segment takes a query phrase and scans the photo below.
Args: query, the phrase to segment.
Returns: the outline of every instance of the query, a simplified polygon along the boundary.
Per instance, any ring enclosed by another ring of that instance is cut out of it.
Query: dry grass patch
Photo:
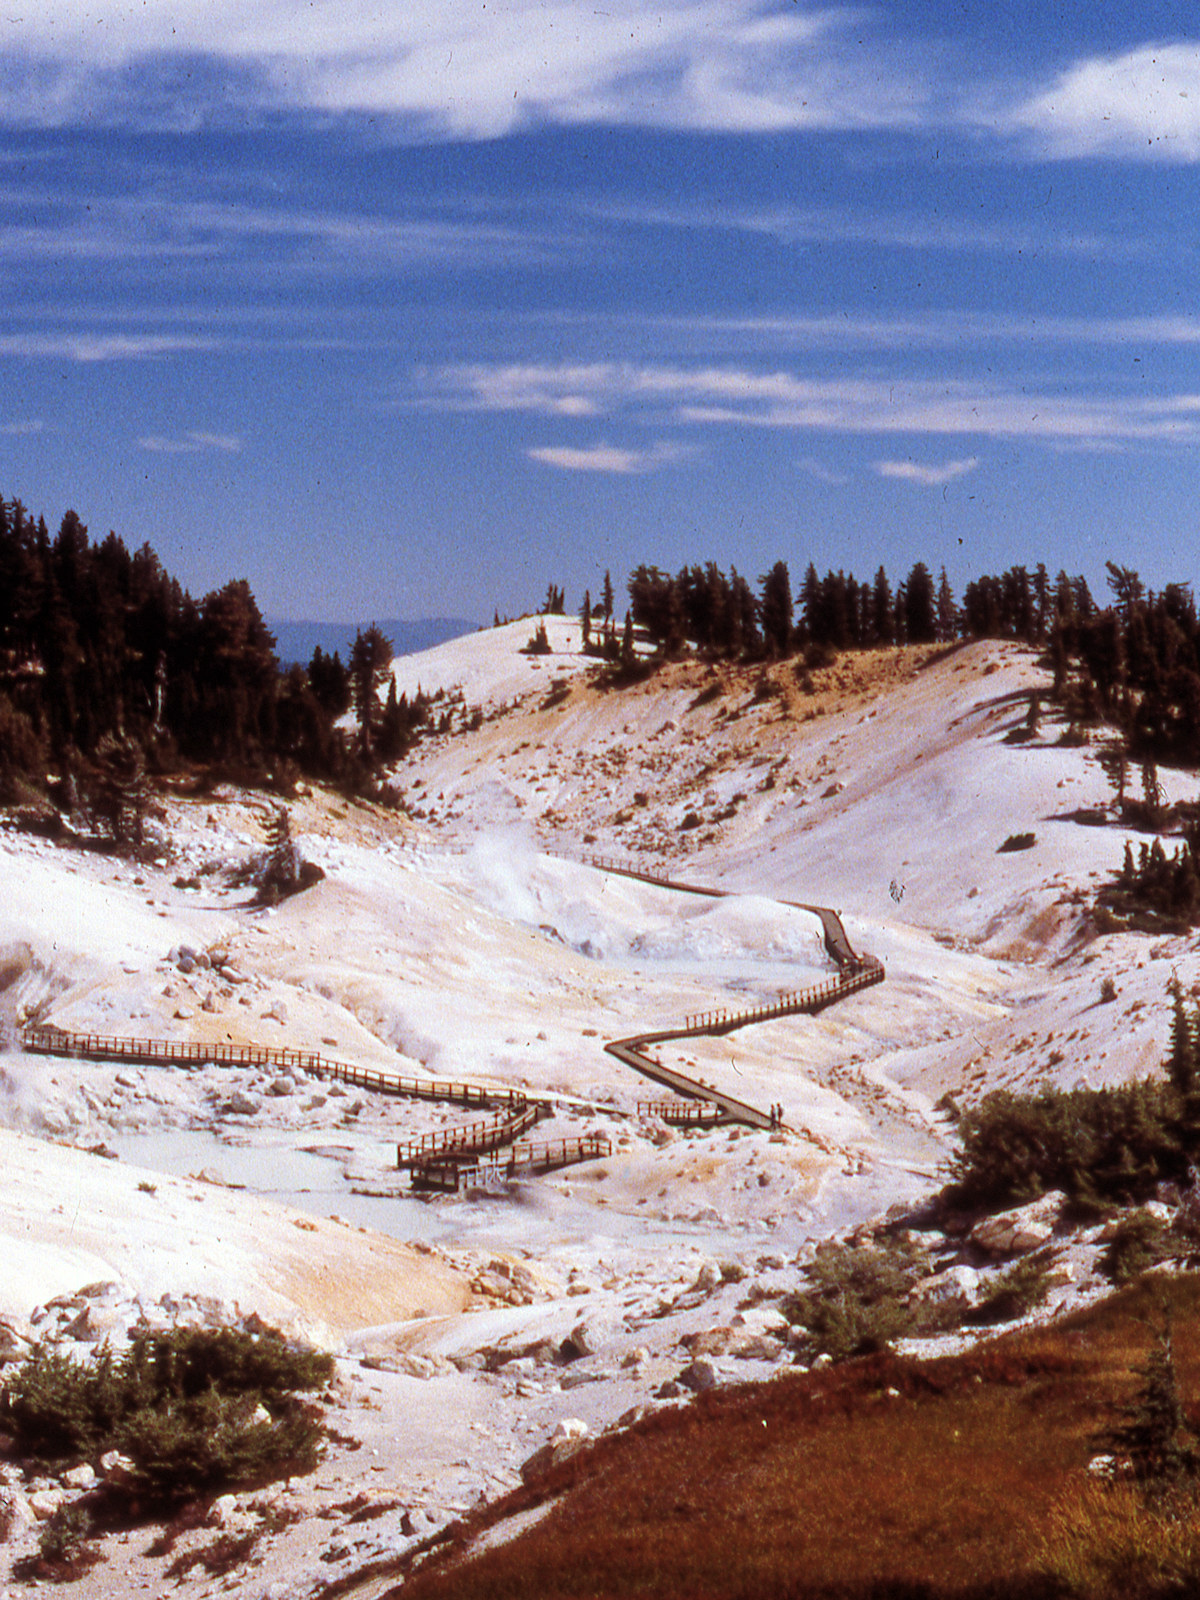
[[[402,1589],[406,1600],[520,1600],[688,1596],[692,1600],[781,1600],[784,1596],[855,1600],[886,1596],[949,1600],[1068,1595],[1047,1554],[1070,1496],[1081,1491],[1094,1435],[1130,1395],[1146,1353],[1156,1299],[1165,1294],[1174,1305],[1177,1367],[1184,1397],[1200,1396],[1200,1277],[1147,1280],[1054,1327],[996,1340],[963,1357],[921,1362],[884,1353],[821,1372],[709,1393],[683,1410],[659,1413],[628,1433],[601,1440],[465,1527],[467,1540],[489,1521],[561,1495],[546,1519],[513,1540],[456,1565],[454,1554],[416,1574]]]

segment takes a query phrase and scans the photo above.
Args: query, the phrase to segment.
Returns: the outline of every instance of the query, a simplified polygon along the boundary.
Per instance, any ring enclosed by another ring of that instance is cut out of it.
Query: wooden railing
[[[611,1140],[604,1134],[590,1133],[576,1138],[536,1143],[516,1142],[506,1156],[487,1162],[460,1163],[452,1158],[430,1161],[413,1167],[411,1182],[414,1189],[446,1193],[458,1192],[460,1188],[485,1187],[502,1184],[523,1173],[544,1172],[609,1156],[612,1151]]]
[[[858,991],[884,981],[885,973],[881,963],[870,957],[851,973],[838,975],[821,984],[781,996],[778,1000],[739,1012],[720,1010],[686,1017],[684,1033],[717,1035],[750,1025],[793,1014],[814,1014]]]
[[[37,1026],[24,1029],[21,1044],[32,1053],[157,1065],[218,1064],[291,1068],[384,1094],[502,1110],[500,1116],[426,1134],[397,1144],[397,1166],[411,1168],[413,1187],[454,1192],[471,1173],[494,1178],[521,1170],[544,1170],[609,1154],[612,1146],[603,1134],[539,1145],[513,1142],[552,1110],[551,1102],[521,1093],[463,1081],[409,1078],[286,1047],[123,1038]],[[812,1014],[886,978],[883,964],[873,956],[854,953],[837,912],[830,908],[782,902],[820,917],[826,948],[840,969],[837,977],[746,1011],[715,1010],[687,1016],[683,1027],[612,1041],[604,1049],[627,1065],[678,1093],[678,1102],[640,1102],[637,1111],[683,1125],[727,1118],[763,1128],[776,1128],[775,1118],[701,1081],[654,1061],[645,1051],[654,1043],[701,1035],[718,1036],[746,1026],[797,1013]],[[726,898],[730,891],[681,883],[645,869],[600,857],[588,857],[592,866],[661,887],[708,898]],[[464,1160],[511,1146],[506,1159],[466,1166]]]
[[[720,1121],[726,1114],[722,1107],[711,1101],[697,1101],[681,1099],[638,1101],[637,1114],[643,1117],[653,1117],[666,1122],[684,1124]]]
[[[78,1033],[53,1027],[29,1027],[21,1032],[22,1047],[30,1053],[155,1065],[187,1065],[210,1063],[239,1066],[270,1066],[299,1069],[315,1076],[333,1079],[384,1094],[471,1106],[523,1108],[536,1103],[548,1111],[550,1102],[534,1100],[518,1091],[462,1081],[410,1078],[380,1070],[357,1066],[316,1053],[280,1047],[110,1037],[92,1033]]]
[[[509,1115],[496,1119],[486,1119],[426,1134],[397,1144],[397,1168],[416,1167],[440,1160],[454,1160],[479,1154],[509,1145],[523,1133],[536,1124],[543,1110],[539,1104],[522,1103]]]

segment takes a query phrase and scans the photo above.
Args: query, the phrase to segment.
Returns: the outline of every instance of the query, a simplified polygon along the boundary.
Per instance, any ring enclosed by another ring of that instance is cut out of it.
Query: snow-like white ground
[[[1097,936],[1086,915],[1091,891],[1119,865],[1125,833],[1086,821],[1110,796],[1092,748],[1065,743],[1053,714],[1022,740],[1029,696],[1046,678],[1028,651],[1004,645],[877,654],[801,680],[790,665],[748,672],[680,665],[621,692],[592,687],[574,620],[548,619],[554,655],[524,657],[530,618],[397,661],[397,687],[463,697],[451,733],[424,741],[395,775],[404,813],[309,794],[292,805],[293,829],[326,880],[270,912],[254,909],[223,874],[261,847],[266,807],[239,793],[165,803],[159,865],[135,865],[0,831],[0,1007],[10,1033],[25,1016],[116,1035],[296,1045],[373,1067],[532,1089],[555,1103],[537,1138],[605,1131],[613,1156],[488,1198],[412,1199],[393,1163],[396,1140],[463,1119],[452,1107],[377,1097],[293,1074],[206,1066],[194,1072],[5,1056],[0,1090],[7,1183],[0,1192],[0,1310],[20,1336],[65,1320],[38,1309],[73,1288],[106,1283],[109,1327],[189,1295],[213,1315],[252,1311],[345,1349],[348,1383],[366,1358],[394,1428],[375,1477],[409,1509],[441,1515],[513,1480],[514,1465],[566,1415],[608,1424],[686,1364],[682,1336],[718,1324],[744,1330],[737,1373],[770,1372],[771,1342],[738,1305],[742,1275],[782,1282],[810,1241],[934,1186],[953,1147],[944,1095],[965,1103],[998,1086],[1113,1082],[1155,1069],[1165,1045],[1170,975],[1198,979],[1195,937]],[[888,981],[820,1014],[661,1047],[662,1059],[755,1105],[783,1104],[788,1135],[727,1128],[678,1135],[638,1106],[664,1096],[603,1052],[602,1042],[714,1008],[753,1005],[833,974],[816,917],[786,901],[839,907],[854,943],[885,961]],[[602,870],[599,855],[732,891],[728,899],[693,898]],[[278,1566],[290,1593],[305,1593],[299,1545]],[[585,1355],[563,1368],[547,1360],[578,1329]],[[1007,836],[1033,832],[1032,849],[1000,852]],[[354,1474],[354,1458],[333,1455],[327,1475]],[[438,1407],[462,1420],[439,1433]],[[266,1592],[261,1571],[238,1592]]]

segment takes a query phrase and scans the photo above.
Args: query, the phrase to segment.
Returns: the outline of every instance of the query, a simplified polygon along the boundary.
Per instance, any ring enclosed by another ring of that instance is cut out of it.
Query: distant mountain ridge
[[[318,645],[327,654],[340,653],[343,661],[347,661],[357,630],[373,622],[392,641],[396,656],[413,654],[477,630],[480,624],[463,618],[426,618],[410,620],[379,618],[356,622],[293,621],[266,617],[267,626],[275,637],[278,657],[283,666],[295,663],[307,665]]]

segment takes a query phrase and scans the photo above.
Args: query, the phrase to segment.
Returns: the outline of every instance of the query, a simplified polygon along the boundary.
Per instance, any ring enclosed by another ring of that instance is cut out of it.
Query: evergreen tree
[[[1157,1500],[1193,1487],[1200,1467],[1200,1440],[1184,1413],[1174,1362],[1172,1326],[1168,1309],[1144,1366],[1140,1370],[1141,1385],[1132,1401],[1120,1411],[1121,1420],[1102,1434],[1099,1442],[1114,1453],[1129,1460],[1131,1474],[1147,1497]]]
[[[792,631],[793,605],[788,568],[785,562],[781,560],[776,562],[767,574],[760,579],[762,586],[761,620],[762,632],[768,649],[774,656],[785,656],[788,652]]]
[[[334,719],[342,716],[349,710],[353,702],[350,674],[337,651],[331,656],[325,654],[318,645],[314,650],[307,672],[308,683],[319,705]]]
[[[945,643],[953,641],[957,634],[958,626],[958,610],[953,593],[944,564],[940,572],[936,604],[936,635],[939,642]]]
[[[893,610],[891,591],[884,567],[881,564],[876,573],[873,586],[871,612],[872,643],[880,645],[891,645],[894,641]]]
[[[611,623],[613,618],[614,594],[610,571],[606,570],[602,597],[603,615],[606,624]]]
[[[144,841],[144,821],[148,805],[148,792],[142,748],[128,739],[107,732],[102,738],[96,752],[95,767],[86,784],[89,805],[94,815],[103,821],[115,845],[140,849]]]
[[[634,643],[634,634],[633,619],[631,610],[626,610],[620,653],[620,663],[622,667],[632,666],[636,659],[636,655]]]
[[[1162,819],[1164,799],[1158,775],[1156,763],[1152,759],[1144,762],[1141,770],[1144,799],[1149,820],[1153,826],[1157,826]]]
[[[393,658],[392,643],[373,622],[367,630],[358,629],[350,657],[350,672],[354,707],[358,717],[362,752],[369,760],[373,750],[374,734],[381,715],[378,693]]]
[[[585,591],[580,613],[580,617],[582,632],[582,648],[585,652],[589,649],[591,641],[591,628],[592,612],[589,589]]]
[[[904,609],[905,635],[908,643],[916,644],[933,642],[936,638],[935,593],[932,577],[924,563],[918,561],[910,572],[904,586],[905,605]]]
[[[1172,1014],[1170,1049],[1167,1066],[1170,1079],[1178,1093],[1185,1098],[1197,1091],[1197,1043],[1193,1019],[1189,1017],[1183,996],[1182,987],[1177,976],[1173,976],[1170,987]]]

